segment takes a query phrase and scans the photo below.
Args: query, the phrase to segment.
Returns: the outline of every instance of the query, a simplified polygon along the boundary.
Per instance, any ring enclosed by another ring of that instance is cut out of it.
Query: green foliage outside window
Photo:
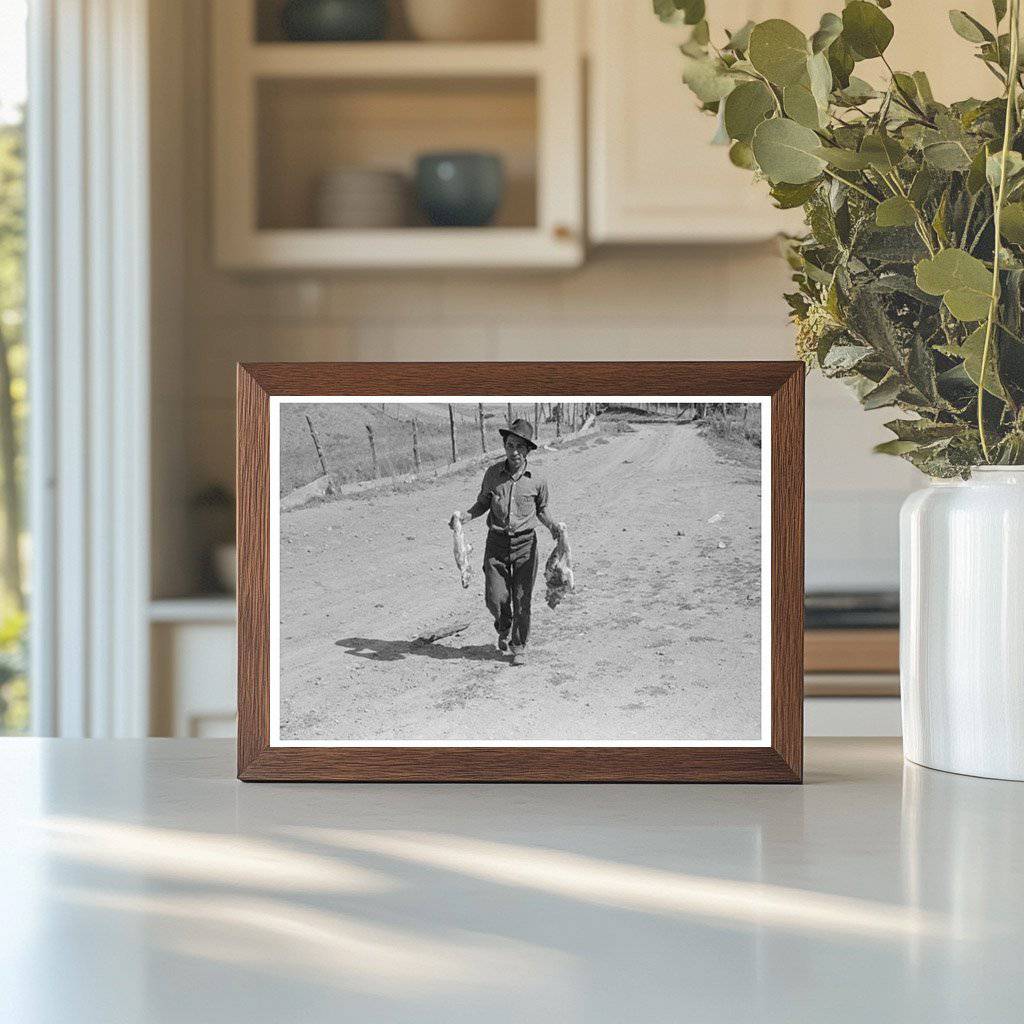
[[[28,690],[24,653],[27,619],[25,611],[22,561],[23,527],[24,425],[27,413],[26,373],[27,359],[24,332],[25,286],[25,179],[24,116],[14,121],[0,124],[0,734],[23,732],[28,728]]]

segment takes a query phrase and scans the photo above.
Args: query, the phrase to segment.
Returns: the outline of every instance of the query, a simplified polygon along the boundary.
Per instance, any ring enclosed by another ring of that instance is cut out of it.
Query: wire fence
[[[758,407],[745,403],[534,403],[490,404],[466,403],[327,403],[287,404],[281,407],[280,495],[327,476],[332,486],[418,473],[501,450],[502,440],[498,430],[517,420],[526,420],[532,427],[534,439],[541,446],[576,433],[591,416],[600,416],[599,422],[626,422],[699,423],[715,434],[760,445],[760,417]]]

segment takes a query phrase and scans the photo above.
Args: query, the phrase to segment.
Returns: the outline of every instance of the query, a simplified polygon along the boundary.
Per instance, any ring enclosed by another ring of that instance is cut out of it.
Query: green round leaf
[[[807,183],[802,183],[798,185],[783,183],[774,184],[769,192],[778,209],[790,209],[802,206],[813,196],[819,184],[815,181]]]
[[[925,72],[921,71],[916,71],[911,75],[917,88],[917,92],[922,101],[926,103],[933,103],[934,99],[929,80]]]
[[[801,184],[812,181],[820,175],[826,163],[817,153],[820,141],[815,132],[786,118],[773,118],[758,125],[753,136],[752,147],[757,163],[771,183]]]
[[[751,31],[748,58],[757,70],[771,83],[783,87],[799,80],[804,74],[809,53],[808,41],[801,31],[791,24],[781,19],[771,19],[755,26]]]
[[[736,84],[735,79],[729,75],[717,59],[683,57],[683,81],[701,102],[707,104],[722,100],[732,91]]]
[[[672,0],[653,0],[653,5],[654,13],[658,16],[661,21],[668,23],[677,20],[677,10]]]
[[[874,133],[864,137],[861,144],[860,152],[869,162],[872,167],[883,173],[890,173],[899,163],[905,155],[905,151],[899,142],[891,136]]]
[[[994,40],[994,35],[979,22],[962,10],[950,10],[948,14],[950,23],[958,35],[973,43],[978,44]]]
[[[731,146],[729,152],[729,158],[732,164],[738,167],[748,170],[757,170],[757,165],[752,148],[748,143],[741,141],[736,141]]]
[[[1001,174],[1002,162],[1002,149],[997,149],[988,156],[986,163],[986,178],[994,191],[998,189]],[[1006,152],[1006,180],[1009,184],[1024,171],[1024,157],[1013,149]]]
[[[836,88],[845,89],[849,84],[855,65],[854,56],[841,35],[838,39],[834,40],[827,50],[828,60]]]
[[[986,182],[986,163],[989,152],[989,146],[995,144],[990,142],[980,148],[971,161],[966,181],[967,190],[972,196],[977,194]]]
[[[810,90],[820,110],[826,115],[833,84],[832,73],[825,54],[817,54],[808,59],[807,65],[808,77]],[[825,119],[824,115],[821,120],[823,124]]]
[[[913,225],[916,221],[916,211],[910,200],[902,196],[893,196],[880,203],[875,211],[875,224],[881,228]]]
[[[955,352],[963,359],[963,370],[976,386],[980,386],[984,347],[985,324],[978,326]],[[998,377],[993,357],[993,347],[990,343],[990,349],[986,363],[984,390],[996,397],[1005,400],[1006,396]]]
[[[941,141],[924,146],[922,151],[925,160],[936,168],[949,171],[966,170],[971,167],[971,159],[961,143],[954,141]]]
[[[853,0],[843,10],[843,38],[856,56],[863,60],[881,56],[893,38],[894,30],[893,24],[877,6],[864,0]]]
[[[808,88],[801,84],[787,85],[783,91],[783,106],[786,115],[799,124],[812,129],[820,128],[820,114],[818,105],[814,97]]]
[[[742,27],[731,34],[728,43],[722,48],[738,53],[746,53],[749,46],[750,36],[755,24],[753,21],[747,21]]]
[[[866,102],[878,96],[878,92],[868,83],[856,76],[851,75],[848,84],[839,94],[845,104],[856,105]]]
[[[920,446],[919,442],[895,439],[875,445],[873,449],[875,453],[882,454],[895,455],[899,456],[915,450]]]
[[[737,86],[725,100],[724,109],[725,126],[730,138],[749,144],[752,138],[754,130],[774,109],[775,102],[768,87],[761,82],[746,82]]]
[[[988,315],[991,295],[992,274],[980,260],[961,249],[949,248],[941,251],[934,257],[922,260],[915,266],[915,276],[918,287],[928,294],[942,296],[947,307],[957,319],[967,322],[980,320]]]
[[[689,25],[694,25],[700,22],[705,16],[705,0],[653,0],[653,8],[655,13],[663,22],[670,23],[682,22]]]
[[[1024,203],[1020,202],[1005,204],[1001,214],[1001,234],[1004,239],[1015,244],[1024,244]]]
[[[834,13],[826,13],[821,16],[819,28],[811,37],[812,53],[817,54],[827,49],[841,34],[843,27],[842,19]]]
[[[855,151],[830,146],[828,147],[820,147],[815,151],[816,155],[825,160],[829,165],[845,171],[854,171],[866,169],[871,166],[870,162],[867,157]]]
[[[676,5],[684,11],[684,23],[690,25],[695,25],[704,20],[706,12],[705,0],[684,0]]]

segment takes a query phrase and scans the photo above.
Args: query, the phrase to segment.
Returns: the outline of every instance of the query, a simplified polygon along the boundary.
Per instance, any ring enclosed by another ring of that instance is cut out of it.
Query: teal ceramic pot
[[[307,42],[362,41],[378,40],[383,37],[387,26],[387,0],[288,0],[282,11],[281,18],[284,34],[289,40]]]
[[[485,226],[491,222],[502,200],[504,189],[504,172],[502,159],[495,154],[476,152],[440,152],[424,154],[418,158],[415,177],[418,201],[431,223],[436,226],[469,227]]]

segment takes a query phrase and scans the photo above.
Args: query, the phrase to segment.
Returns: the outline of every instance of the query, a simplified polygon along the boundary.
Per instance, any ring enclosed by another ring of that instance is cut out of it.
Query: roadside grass
[[[761,427],[759,408],[755,406],[725,405],[716,405],[708,407],[706,415],[698,421],[700,433],[711,445],[718,454],[742,465],[752,467],[760,465]]]

